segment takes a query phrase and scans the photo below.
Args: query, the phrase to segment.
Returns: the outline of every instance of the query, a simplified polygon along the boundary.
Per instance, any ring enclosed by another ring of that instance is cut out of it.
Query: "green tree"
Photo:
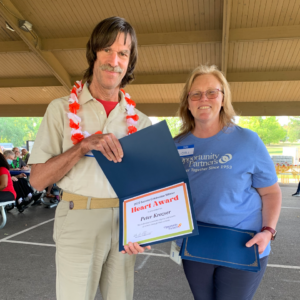
[[[157,120],[160,121],[166,120],[168,126],[171,133],[172,137],[174,137],[179,133],[181,125],[181,122],[179,117],[157,117]]]
[[[290,142],[294,142],[300,139],[300,117],[290,117],[289,120],[287,134],[289,141]]]
[[[24,146],[27,140],[35,140],[38,130],[42,120],[42,118],[34,117],[20,117],[16,118],[6,117],[4,118],[0,118],[0,142],[11,142],[14,146],[19,147]]]
[[[257,133],[264,143],[264,144],[277,143],[282,140],[284,140],[287,134],[286,130],[281,126],[275,116],[270,116],[272,117],[265,117],[267,118],[259,117],[240,117],[239,120],[238,125],[242,127],[247,128]]]

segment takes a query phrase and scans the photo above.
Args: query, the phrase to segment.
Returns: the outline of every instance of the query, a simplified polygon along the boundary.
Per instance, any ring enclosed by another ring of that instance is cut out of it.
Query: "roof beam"
[[[0,117],[41,117],[45,115],[46,109],[48,105],[46,104],[26,105],[21,105],[18,104],[14,105],[0,105]]]
[[[28,46],[22,41],[3,41],[5,42],[0,42],[0,52],[4,53],[19,52],[30,52],[30,50]]]
[[[10,0],[3,0],[0,3],[0,14],[4,19],[15,31],[19,35],[29,48],[32,51],[49,67],[53,74],[61,83],[65,87],[70,90],[72,86],[69,74],[67,72],[61,64],[54,55],[50,52],[41,51],[40,46],[40,39],[34,31],[26,32],[20,29],[18,22],[20,19],[23,20],[25,19],[20,12],[12,3]]]
[[[292,26],[279,26],[267,27],[251,28],[247,28],[231,29],[230,32],[229,42],[249,41],[268,40],[292,39],[296,38],[300,38],[300,25],[296,25]]]
[[[221,41],[221,30],[208,30],[204,31],[177,32],[165,33],[137,34],[138,43],[138,47],[149,46],[181,44],[208,43],[219,42]],[[42,49],[46,51],[63,50],[85,50],[89,37],[81,37],[77,38],[71,38],[49,39],[44,39],[42,42]]]
[[[234,110],[242,116],[300,116],[300,101],[283,101],[281,102],[233,102]],[[0,105],[0,117],[40,117],[44,116],[48,104],[25,105],[21,105],[17,104],[15,105]],[[161,116],[166,117],[175,116],[179,106],[179,103],[158,104],[159,103],[137,103],[137,108],[144,113],[149,116]]]
[[[174,32],[170,33],[140,34],[137,35],[139,47],[160,45],[183,44],[206,43],[222,42],[222,30],[208,30],[206,31]],[[257,41],[266,40],[270,40],[291,39],[300,38],[300,25],[293,26],[277,26],[271,27],[251,28],[229,29],[229,42]],[[85,50],[87,41],[89,40],[89,37],[79,37],[75,38],[41,39],[40,41],[40,46],[42,51],[77,50]],[[31,52],[30,48],[22,41],[2,41],[0,44],[0,52]]]
[[[275,72],[250,72],[232,73],[228,73],[227,76],[227,80],[230,82],[259,82],[280,81],[300,81],[300,71],[277,71]]]
[[[242,116],[300,116],[300,101],[282,101],[280,102],[233,102],[233,105],[236,112],[237,113]]]
[[[282,101],[280,102],[233,102],[234,109],[239,115],[244,116],[300,116],[300,101]],[[149,116],[162,116],[166,117],[170,116],[175,116],[177,111],[179,107],[179,103],[158,104],[156,103],[137,103],[137,108],[144,113]]]
[[[222,43],[221,62],[221,70],[225,76],[226,78],[227,68],[228,59],[229,45],[229,38],[230,22],[231,14],[232,0],[224,0],[223,7],[223,22],[222,39]]]
[[[280,81],[278,82],[287,81],[300,81],[300,71],[278,71],[274,72],[253,72],[231,73],[227,73],[227,80],[230,82],[263,82]],[[63,85],[54,77],[35,77],[31,78],[25,77],[27,78],[0,78],[0,88],[28,87],[36,87],[59,86]],[[180,73],[180,74],[136,75],[136,79],[130,84],[132,85],[162,84],[184,84],[190,73]],[[71,77],[72,82],[76,82],[74,81],[79,80],[83,77],[79,75],[77,76]]]
[[[19,87],[17,88],[26,87],[37,87],[58,86],[62,86],[62,85],[59,80],[55,77],[41,77],[29,78],[25,77],[27,78],[1,78],[0,81],[0,88],[14,88]]]

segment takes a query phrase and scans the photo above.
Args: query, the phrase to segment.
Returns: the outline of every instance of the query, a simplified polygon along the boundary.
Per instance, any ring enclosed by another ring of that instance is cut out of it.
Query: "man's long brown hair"
[[[87,61],[89,66],[84,74],[83,81],[91,83],[93,75],[94,64],[97,58],[97,52],[103,49],[112,45],[115,41],[119,33],[124,33],[125,37],[124,44],[126,43],[126,39],[128,35],[131,37],[131,46],[129,62],[127,71],[124,77],[121,82],[121,88],[127,86],[125,85],[129,83],[134,80],[134,76],[133,72],[135,68],[137,61],[138,52],[137,45],[137,41],[136,34],[133,28],[125,19],[118,17],[110,17],[102,21],[95,27],[89,40],[87,44],[86,55]]]

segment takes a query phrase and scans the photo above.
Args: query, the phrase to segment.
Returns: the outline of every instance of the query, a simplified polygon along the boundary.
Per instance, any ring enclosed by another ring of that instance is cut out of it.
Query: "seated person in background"
[[[0,153],[0,202],[4,202],[11,201],[16,199],[16,193],[14,189],[12,180],[9,171],[9,166],[7,162],[7,161],[2,153]]]
[[[32,188],[28,183],[28,182],[25,178],[27,177],[26,174],[22,173],[15,176],[12,176],[11,179],[12,179],[14,188],[16,192],[16,206],[18,209],[22,208],[30,203],[33,199],[33,194],[34,192]]]
[[[28,159],[29,161],[30,153],[26,150],[28,149],[23,148],[25,149],[22,149],[21,153],[22,155],[22,159],[26,164],[27,165],[28,163]]]
[[[17,157],[16,156],[14,152],[10,150],[8,150],[4,152],[4,156],[5,156],[9,164],[10,168],[10,169],[21,170],[29,170],[29,167],[26,166],[26,164],[21,158]],[[20,151],[16,151],[17,153]]]
[[[15,153],[16,157],[20,157],[20,151],[18,147],[14,147],[13,149],[12,147],[12,151]]]
[[[33,192],[34,192],[31,186],[29,186],[28,181],[24,178],[28,177],[23,173],[20,174],[15,176],[10,177],[12,178],[14,190],[16,191],[16,206],[19,210],[23,207],[27,205],[33,200],[38,200],[36,199],[31,199],[32,197]],[[12,161],[14,157],[14,153],[12,151],[8,150],[4,152],[4,158],[8,164],[9,167],[11,167]],[[36,197],[41,195],[42,194],[37,194]]]

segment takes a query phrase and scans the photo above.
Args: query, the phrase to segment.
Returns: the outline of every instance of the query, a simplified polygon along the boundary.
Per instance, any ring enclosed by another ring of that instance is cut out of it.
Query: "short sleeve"
[[[51,102],[48,107],[44,116],[38,132],[37,136],[35,140],[31,154],[29,158],[28,164],[33,164],[44,163],[49,160],[49,159],[62,153],[63,136],[64,120],[63,115],[64,111],[62,101],[60,98]]]
[[[274,164],[266,148],[261,139],[257,135],[257,139],[256,150],[253,157],[254,165],[254,170],[252,178],[252,184],[254,188],[261,188],[271,186],[277,182],[278,180]]]

